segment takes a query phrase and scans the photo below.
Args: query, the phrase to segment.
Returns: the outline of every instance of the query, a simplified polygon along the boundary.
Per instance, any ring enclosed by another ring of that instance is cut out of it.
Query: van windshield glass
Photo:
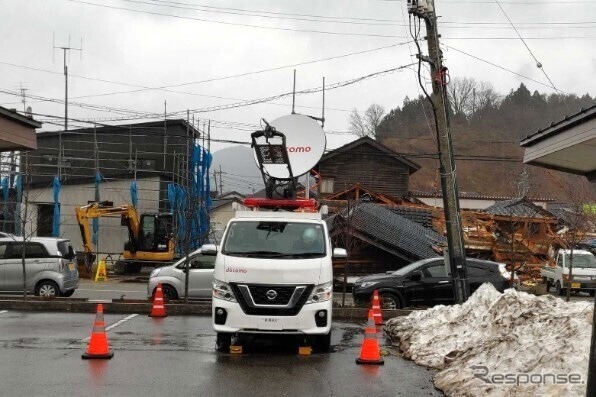
[[[572,264],[573,268],[596,268],[596,258],[592,255],[584,255],[586,254],[579,255],[575,254],[577,255],[573,255],[573,259]],[[570,263],[570,259],[569,255],[566,255],[566,263]]]
[[[313,258],[325,256],[325,241],[323,227],[318,224],[297,222],[263,221],[239,221],[230,223],[223,245],[223,254],[232,255],[254,257],[299,258]]]

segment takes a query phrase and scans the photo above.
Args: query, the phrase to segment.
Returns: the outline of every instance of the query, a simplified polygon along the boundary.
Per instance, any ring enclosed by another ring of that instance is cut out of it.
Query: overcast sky
[[[24,87],[34,113],[59,117],[35,116],[45,122],[43,130],[59,128],[48,121],[62,124],[63,105],[39,99],[64,99],[63,52],[52,48],[62,46],[83,47],[82,55],[72,50],[69,59],[69,96],[73,102],[100,106],[95,110],[74,105],[69,107],[69,116],[80,119],[94,118],[101,123],[129,123],[113,119],[154,113],[153,120],[163,117],[165,100],[171,118],[192,109],[195,119],[212,119],[212,138],[247,141],[261,118],[271,120],[291,112],[292,96],[254,105],[218,110],[212,108],[291,92],[293,69],[297,69],[297,90],[319,87],[324,76],[330,85],[413,63],[415,50],[408,32],[406,1],[374,0],[282,0],[220,1],[198,0],[0,0],[2,50],[0,54],[0,105],[23,110],[19,92]],[[554,92],[542,71],[535,66],[535,55],[558,90],[568,93],[596,95],[596,0],[518,0],[500,1],[500,5],[524,38],[532,54],[520,39],[495,0],[437,0],[436,5],[445,60],[452,78],[469,77],[490,82],[498,92],[505,94],[523,82],[531,91]],[[335,148],[356,138],[347,134],[349,113],[353,108],[363,112],[371,103],[378,103],[388,110],[400,106],[404,98],[419,96],[415,68],[410,67],[397,72],[385,74],[326,92],[326,112],[327,149]],[[298,95],[296,112],[321,116],[321,93]],[[72,129],[86,124],[71,121]],[[214,150],[226,146],[215,143]]]

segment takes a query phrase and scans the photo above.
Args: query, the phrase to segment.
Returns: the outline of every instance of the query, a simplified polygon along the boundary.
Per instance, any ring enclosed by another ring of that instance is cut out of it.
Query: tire
[[[164,301],[173,300],[177,300],[179,299],[177,291],[174,287],[168,284],[163,284],[162,287],[162,291],[164,299]],[[155,294],[155,289],[154,291],[154,296]]]
[[[562,296],[564,295],[566,291],[561,286],[560,281],[557,281],[555,286],[556,292],[558,296]]]
[[[320,353],[324,353],[329,352],[331,345],[331,330],[328,334],[312,336],[313,340],[312,345],[314,352]]]
[[[60,297],[60,291],[57,284],[55,282],[48,280],[44,280],[39,283],[36,288],[35,293],[36,296],[47,298]]]
[[[62,294],[63,297],[70,297],[74,294],[75,290],[76,289],[72,289],[72,290],[67,291],[63,293]]]
[[[552,285],[547,277],[543,277],[543,282],[546,286],[546,292],[549,293],[552,286]]]
[[[400,309],[403,308],[403,304],[398,296],[392,293],[387,292],[383,292],[379,294],[379,298],[381,307],[381,309],[390,310]]]
[[[228,333],[217,333],[216,338],[216,350],[219,352],[229,352],[231,343],[231,340],[232,334]]]

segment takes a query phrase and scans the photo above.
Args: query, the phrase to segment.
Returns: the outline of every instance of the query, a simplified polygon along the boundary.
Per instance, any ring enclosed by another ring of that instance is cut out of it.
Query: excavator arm
[[[138,247],[139,229],[139,218],[135,208],[131,205],[113,206],[106,206],[99,202],[80,207],[75,207],[76,216],[80,229],[83,242],[83,249],[86,254],[90,254],[94,251],[91,236],[91,231],[89,223],[89,219],[93,219],[103,217],[111,217],[120,216],[126,223],[128,229],[130,241],[134,247]]]

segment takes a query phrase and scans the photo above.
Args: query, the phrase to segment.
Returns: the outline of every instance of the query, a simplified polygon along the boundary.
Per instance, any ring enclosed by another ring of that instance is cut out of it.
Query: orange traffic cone
[[[109,349],[105,327],[103,312],[103,305],[98,303],[96,317],[87,351],[82,356],[83,359],[110,359],[113,357],[113,353]]]
[[[356,364],[377,365],[383,365],[384,361],[381,357],[376,333],[376,329],[374,321],[373,311],[369,310],[367,327],[366,328],[363,343],[361,349],[360,356],[356,360]]]
[[[163,294],[162,290],[161,283],[159,283],[156,289],[151,313],[148,315],[151,317],[167,317],[164,304]]]
[[[377,290],[375,290],[373,294],[372,301],[372,308],[374,319],[375,326],[376,325],[381,325],[383,324],[382,311],[381,311],[379,295]]]

